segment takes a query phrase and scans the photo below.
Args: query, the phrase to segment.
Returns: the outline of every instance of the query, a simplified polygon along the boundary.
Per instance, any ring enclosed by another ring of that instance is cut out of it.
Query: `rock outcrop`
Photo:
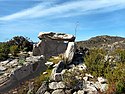
[[[25,79],[25,78],[34,76],[40,74],[40,73],[45,71],[47,67],[45,64],[45,58],[44,60],[43,56],[30,56],[32,57],[28,57],[23,61],[18,60],[20,59],[8,60],[0,63],[0,66],[4,66],[2,67],[1,68],[3,73],[4,74],[0,75],[0,92],[4,92],[10,89],[18,83],[19,83]],[[5,69],[6,67],[6,71]]]

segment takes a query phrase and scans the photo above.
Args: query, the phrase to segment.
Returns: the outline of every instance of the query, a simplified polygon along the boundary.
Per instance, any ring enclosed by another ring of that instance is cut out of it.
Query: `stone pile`
[[[65,61],[60,61],[56,67],[54,68],[53,68],[50,79],[48,82],[44,82],[40,88],[38,90],[36,94],[99,94],[99,92],[103,92],[104,93],[107,89],[108,87],[107,80],[102,77],[94,78],[91,74],[87,74],[87,73],[82,74],[79,72],[83,72],[87,70],[87,68],[85,64],[81,63],[82,61],[83,63],[83,54],[86,52],[82,51],[77,51],[77,52],[71,49],[73,51],[68,51],[75,54],[73,56],[69,54],[69,56],[72,56],[70,57],[69,57],[71,61],[70,63],[66,63]],[[68,86],[67,83],[69,82],[65,82],[65,78],[64,78],[65,73],[68,73],[66,72],[73,73],[77,73],[73,76],[73,79],[72,79],[69,78],[69,80],[72,80],[72,83],[74,78],[74,82],[76,79],[77,83],[76,82],[74,86]],[[80,59],[78,60],[77,61],[77,56],[82,56],[78,58]],[[72,48],[71,45],[70,48]]]

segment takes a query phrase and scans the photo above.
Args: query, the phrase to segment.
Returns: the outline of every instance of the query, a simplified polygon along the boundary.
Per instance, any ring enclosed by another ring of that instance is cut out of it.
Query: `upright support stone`
[[[75,44],[74,42],[69,42],[66,50],[64,54],[64,60],[67,64],[68,61],[68,63],[72,62],[73,57],[76,49]]]

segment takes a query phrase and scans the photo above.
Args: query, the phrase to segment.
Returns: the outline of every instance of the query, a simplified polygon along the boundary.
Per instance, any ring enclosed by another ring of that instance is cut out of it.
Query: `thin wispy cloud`
[[[10,20],[21,19],[28,19],[32,18],[47,17],[55,18],[56,17],[67,17],[80,15],[84,15],[94,13],[100,13],[109,12],[117,10],[124,9],[125,7],[125,0],[78,0],[76,1],[68,2],[60,4],[57,4],[56,1],[54,3],[50,2],[45,3],[44,1],[44,3],[40,3],[40,4],[34,7],[27,9],[25,9],[16,13],[9,15],[1,17],[0,16],[0,20],[6,21]]]

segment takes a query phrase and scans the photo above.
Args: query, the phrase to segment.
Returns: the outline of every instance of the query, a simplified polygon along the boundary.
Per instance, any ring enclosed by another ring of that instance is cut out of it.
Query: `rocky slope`
[[[123,63],[125,59],[124,59],[125,54],[123,50],[122,57],[121,59],[118,55],[122,55],[120,54],[116,54],[116,57],[112,55],[110,50],[109,52],[108,50],[108,54],[102,52],[104,51],[99,49],[94,51],[93,49],[88,49],[93,47],[102,48],[106,48],[103,50],[107,51],[106,49],[111,50],[115,48],[125,48],[125,38],[109,36],[98,36],[85,41],[83,41],[77,42],[77,46],[81,49],[76,49],[76,47],[75,42],[69,42],[66,50],[62,56],[57,63],[54,63],[54,59],[53,61],[46,61],[45,65],[48,66],[47,70],[40,75],[37,79],[37,80],[34,79],[24,84],[25,87],[20,86],[20,88],[17,88],[13,90],[6,94],[9,94],[57,94],[102,94],[106,93],[109,94],[113,94],[111,93],[107,93],[107,89],[112,92],[114,92],[110,86],[109,81],[111,84],[111,81],[106,78],[110,78],[110,72],[109,70],[113,68],[112,73],[116,74],[115,70],[119,69],[121,73],[125,73],[124,71],[124,67],[118,66],[120,65],[116,63],[118,62]],[[108,73],[106,72],[108,76],[109,77],[105,76],[105,75],[103,69],[107,68]],[[121,80],[120,76],[116,75],[113,77],[120,78],[120,80]],[[99,75],[99,73],[103,73],[104,75]],[[125,77],[125,75],[121,74],[123,78]],[[123,80],[120,84],[124,82],[124,79]],[[93,66],[91,62],[94,62]],[[95,72],[96,73],[91,72],[91,70]],[[117,81],[118,83],[119,79],[117,79],[116,83]],[[95,66],[94,64],[98,65],[99,66]],[[96,70],[98,71],[100,72],[96,72]],[[57,60],[57,57],[53,57],[56,58]],[[48,41],[48,36],[47,39]],[[106,67],[109,66],[108,68]]]
[[[121,37],[113,36],[103,35],[105,36],[99,36],[93,37],[88,40],[84,41],[81,41],[77,42],[77,46],[80,47],[86,47],[91,48],[95,47],[100,48],[100,47],[105,48],[109,48],[113,47],[118,48],[124,48],[125,50],[125,38]]]

